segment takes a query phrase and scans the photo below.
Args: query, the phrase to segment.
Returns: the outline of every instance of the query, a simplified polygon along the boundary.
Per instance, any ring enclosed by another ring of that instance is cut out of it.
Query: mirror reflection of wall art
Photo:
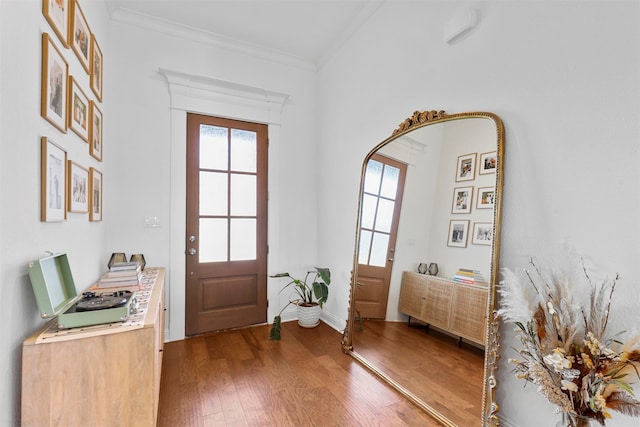
[[[102,113],[94,101],[90,101],[90,128],[89,133],[90,155],[102,162],[103,140],[103,117]]]
[[[76,133],[83,141],[88,142],[89,140],[89,99],[82,90],[73,76],[69,76],[69,90],[67,114],[68,116],[68,127]]]
[[[447,245],[453,247],[466,248],[468,238],[469,220],[450,220],[450,223],[448,237],[448,241]]]
[[[103,192],[102,187],[102,173],[94,168],[92,166],[89,170],[89,183],[90,181],[89,202],[90,209],[89,212],[89,220],[93,222],[102,221],[102,206],[103,200],[102,196]]]
[[[68,160],[68,177],[67,181],[68,185],[68,199],[69,201],[68,212],[88,213],[89,174],[88,170],[71,160]]]
[[[80,6],[78,0],[74,0],[71,14],[69,40],[70,45],[76,54],[81,64],[87,73],[89,73],[90,52],[91,32],[88,23]]]
[[[476,200],[477,201],[476,206],[477,209],[493,209],[495,201],[495,191],[494,187],[481,187],[478,188]]]
[[[63,221],[66,219],[66,181],[67,154],[65,150],[46,137],[41,137],[41,220],[46,222]]]
[[[491,223],[481,223],[475,222],[473,228],[472,243],[479,245],[491,245],[493,238],[493,228]]]
[[[65,48],[68,47],[68,43],[67,39],[68,35],[68,29],[69,17],[68,13],[69,7],[69,0],[43,0],[42,4],[43,8],[43,14],[58,37]]]
[[[66,112],[67,102],[68,64],[51,38],[48,33],[43,33],[42,38],[41,104],[41,116],[62,132],[66,132],[67,127]]]
[[[475,179],[475,173],[476,153],[463,155],[458,157],[457,163],[456,174],[456,181],[469,181]]]
[[[495,173],[497,165],[497,151],[483,153],[480,155],[479,166],[479,174],[486,174]]]
[[[452,214],[470,213],[471,211],[473,188],[472,186],[468,187],[460,187],[454,188],[452,206]]]
[[[92,33],[91,40],[91,57],[90,86],[99,101],[102,102],[102,92],[103,70],[103,55],[95,37]]]

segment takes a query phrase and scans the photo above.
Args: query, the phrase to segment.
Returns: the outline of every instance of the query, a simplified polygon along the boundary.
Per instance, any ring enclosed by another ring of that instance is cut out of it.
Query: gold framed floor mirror
[[[362,167],[347,325],[342,338],[343,350],[445,426],[479,425],[498,426],[498,406],[495,400],[497,362],[499,345],[496,299],[496,287],[498,283],[504,158],[504,128],[499,116],[488,112],[472,112],[448,114],[443,111],[415,111],[398,126],[387,139],[377,144],[365,157]],[[456,374],[463,378],[477,376],[477,386],[469,380],[447,381],[473,388],[471,393],[461,390],[445,390],[438,382],[446,375],[429,374],[430,364],[439,356],[449,357],[446,349],[455,349],[451,356]],[[448,408],[456,394],[478,396],[465,408]],[[468,363],[470,371],[465,374],[466,354],[475,360]],[[442,342],[421,342],[428,337]],[[394,367],[394,360],[404,365]]]

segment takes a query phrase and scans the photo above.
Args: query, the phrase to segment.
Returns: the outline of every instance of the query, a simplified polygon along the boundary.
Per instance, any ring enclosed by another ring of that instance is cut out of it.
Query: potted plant
[[[269,276],[273,278],[288,278],[289,282],[282,288],[280,293],[292,285],[298,298],[290,300],[275,318],[273,324],[269,338],[273,340],[280,340],[281,322],[281,315],[285,308],[290,304],[295,304],[297,308],[298,320],[298,324],[302,327],[311,328],[319,325],[320,312],[324,303],[327,301],[329,286],[331,282],[331,274],[329,268],[324,268],[314,267],[315,270],[307,272],[304,279],[296,279],[288,273],[280,273]]]

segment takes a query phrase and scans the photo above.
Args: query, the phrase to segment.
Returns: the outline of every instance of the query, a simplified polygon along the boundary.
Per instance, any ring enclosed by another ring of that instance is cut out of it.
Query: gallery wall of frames
[[[41,110],[41,116],[55,129],[52,136],[41,136],[41,221],[50,222],[65,221],[68,213],[88,214],[89,221],[102,221],[103,203],[103,174],[96,168],[83,165],[91,156],[98,162],[102,162],[103,152],[103,115],[100,109],[103,97],[103,55],[96,37],[92,32],[78,0],[42,0],[42,12],[52,31],[42,33]],[[57,141],[56,135],[65,134],[70,131],[87,145],[87,158],[68,158],[67,149]],[[81,66],[72,68],[81,70],[80,75],[71,75],[69,71],[71,61],[78,61]]]

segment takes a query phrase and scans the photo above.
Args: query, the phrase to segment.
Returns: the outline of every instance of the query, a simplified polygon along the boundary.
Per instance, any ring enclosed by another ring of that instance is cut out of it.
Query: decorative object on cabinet
[[[112,253],[108,263],[108,268],[111,269],[111,268],[114,264],[121,263],[125,263],[127,262],[127,258],[125,253]]]
[[[84,142],[89,142],[89,112],[90,107],[89,100],[78,84],[74,77],[70,75],[68,84],[69,90],[67,101],[68,103],[67,111],[68,123],[68,128],[72,129]]]
[[[91,100],[90,105],[90,128],[89,132],[90,154],[99,161],[102,161],[103,145],[103,117],[102,113],[95,102]]]
[[[67,113],[67,104],[68,64],[61,52],[50,37],[48,33],[42,33],[42,60],[41,83],[41,116],[62,132],[66,132],[67,126],[66,111]]]
[[[418,268],[418,272],[421,274],[426,274],[428,270],[428,265],[425,263],[419,263]]]
[[[480,155],[479,166],[479,174],[488,174],[495,173],[497,165],[497,154],[496,150],[491,152],[483,153]]]
[[[69,0],[42,0],[43,14],[64,47],[68,48],[69,20]]]
[[[428,269],[429,276],[430,275],[435,276],[437,275],[439,271],[437,263],[430,263]]]
[[[453,247],[465,248],[467,245],[468,236],[469,220],[451,220],[450,222],[447,245]]]
[[[89,204],[90,208],[89,213],[89,220],[95,222],[102,221],[103,203],[102,173],[95,168],[91,167],[89,171],[89,180],[90,184],[89,195]]]
[[[144,270],[144,268],[146,264],[146,262],[143,254],[132,254],[130,258],[130,262],[135,262],[139,264],[141,270]]]
[[[493,227],[492,223],[477,222],[473,224],[472,244],[481,245],[491,245],[492,240],[493,236]]]
[[[472,185],[471,187],[460,187],[454,188],[453,195],[452,204],[452,208],[451,212],[454,214],[467,214],[471,212],[473,189]]]
[[[78,58],[80,63],[88,74],[89,72],[90,52],[91,32],[88,23],[80,6],[78,0],[71,0],[72,5],[70,17],[69,43]]]
[[[96,38],[94,34],[91,34],[91,46],[90,77],[90,86],[100,103],[102,100],[103,72],[103,55]]]
[[[471,153],[473,154],[468,154],[459,156],[457,161],[456,176],[456,182],[465,181],[470,181],[475,179],[475,173],[476,153]]]
[[[565,262],[554,261],[555,268],[542,268],[533,258],[530,262],[531,268],[518,275],[505,268],[499,290],[502,304],[498,313],[508,322],[514,324],[521,346],[515,349],[519,357],[509,361],[515,365],[513,371],[517,377],[538,386],[538,392],[557,408],[555,412],[561,412],[568,415],[572,424],[563,424],[575,426],[579,417],[596,420],[602,426],[611,416],[610,411],[617,411],[628,416],[640,416],[640,402],[634,395],[632,383],[640,377],[640,339],[635,332],[627,342],[623,342],[624,331],[611,334],[607,329],[613,295],[618,277],[599,279],[602,275],[585,265],[583,260],[571,254]]]
[[[274,319],[269,339],[274,340],[280,340],[281,324],[281,314],[288,305],[295,304],[297,308],[298,316],[298,323],[301,327],[310,328],[317,326],[319,322],[321,308],[328,298],[329,286],[331,282],[331,273],[329,268],[324,268],[314,267],[314,270],[307,272],[304,279],[297,279],[293,277],[288,273],[280,273],[269,276],[272,278],[287,278],[291,280],[282,288],[280,292],[293,285],[295,293],[300,299],[291,299]]]
[[[481,187],[477,189],[476,206],[477,209],[493,209],[495,201],[494,202],[495,196],[495,191],[494,187]]]
[[[68,176],[67,181],[68,187],[67,191],[68,197],[68,212],[87,213],[88,211],[89,172],[86,168],[71,160],[68,160]]]
[[[66,170],[67,166],[67,155],[66,151],[47,137],[41,137],[41,221],[49,222],[60,221],[65,221],[67,209],[66,192],[67,188],[66,184],[67,174]]]

